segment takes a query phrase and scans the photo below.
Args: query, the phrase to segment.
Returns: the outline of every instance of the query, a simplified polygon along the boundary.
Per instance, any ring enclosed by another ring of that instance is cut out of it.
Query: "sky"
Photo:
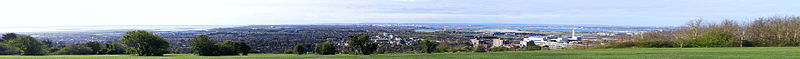
[[[800,0],[0,0],[0,26],[71,26],[94,25],[266,25],[289,24],[313,24],[336,23],[489,23],[512,24],[587,24],[610,25],[641,26],[678,26],[695,19],[717,20],[726,19],[750,19],[759,17],[786,16],[800,15]]]

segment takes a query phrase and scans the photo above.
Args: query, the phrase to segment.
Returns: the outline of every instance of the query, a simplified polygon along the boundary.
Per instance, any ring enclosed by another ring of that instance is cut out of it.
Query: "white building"
[[[503,43],[503,40],[499,39],[493,39],[492,42],[492,47],[502,47]]]

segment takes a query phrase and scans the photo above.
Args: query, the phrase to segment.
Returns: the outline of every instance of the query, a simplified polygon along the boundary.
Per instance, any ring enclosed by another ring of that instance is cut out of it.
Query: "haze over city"
[[[794,3],[800,1],[792,0],[663,0],[601,0],[520,0],[493,1],[479,0],[356,0],[144,0],[130,1],[108,0],[2,0],[0,4],[0,20],[4,21],[0,26],[65,26],[88,25],[265,25],[288,24],[313,24],[336,23],[490,23],[513,24],[589,24],[635,26],[675,26],[682,25],[690,20],[702,18],[711,20],[732,19],[746,19],[767,16],[800,14],[800,4]]]

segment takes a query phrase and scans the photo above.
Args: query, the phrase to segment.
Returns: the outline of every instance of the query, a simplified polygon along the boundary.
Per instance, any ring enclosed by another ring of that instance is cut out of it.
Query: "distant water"
[[[0,33],[9,32],[52,32],[73,31],[82,31],[101,30],[141,30],[162,31],[178,31],[199,30],[206,30],[216,28],[238,27],[238,25],[123,25],[115,25],[113,26],[43,26],[23,27],[0,27]]]
[[[571,32],[572,30],[573,29],[559,28],[529,28],[511,27],[432,27],[435,28],[439,28],[456,29],[501,29],[518,30],[531,30],[544,31],[561,32]],[[576,32],[606,32],[623,31],[649,31],[658,30],[656,29],[609,29],[605,30],[597,29],[575,29]]]
[[[426,29],[418,29],[413,31],[418,32],[435,32],[439,30]]]

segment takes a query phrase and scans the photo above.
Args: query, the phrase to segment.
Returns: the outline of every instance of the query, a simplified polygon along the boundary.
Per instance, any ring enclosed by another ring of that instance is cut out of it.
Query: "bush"
[[[421,48],[423,53],[429,53],[429,54],[435,51],[436,51],[438,44],[433,40],[430,39],[426,39],[419,42],[419,44],[420,44],[422,48]],[[445,52],[447,51],[441,48],[439,48],[439,51],[441,52]]]
[[[15,46],[21,50],[22,50],[20,54],[23,55],[44,55],[48,53],[49,51],[50,50],[46,50],[46,45],[41,41],[30,36],[24,35],[23,35],[9,41],[9,43],[13,46]]]
[[[2,43],[0,43],[0,55],[14,55],[20,53],[20,49],[18,47],[14,47],[10,45]]]
[[[505,50],[507,48],[501,47],[496,47],[489,49],[493,52],[500,52]]]
[[[124,46],[118,43],[106,43],[104,49],[103,48],[104,52],[101,53],[108,54],[125,54],[126,52],[127,47]]]
[[[541,50],[541,47],[535,44],[534,41],[530,41],[525,43],[527,44],[525,48],[527,50]]]
[[[378,45],[374,43],[371,42],[370,37],[368,34],[360,33],[359,34],[347,36],[351,39],[348,40],[349,49],[353,50],[354,54],[355,53],[366,55],[369,55],[376,51]]]
[[[135,55],[142,56],[162,56],[166,53],[168,53],[170,47],[169,46],[169,41],[165,40],[161,37],[159,36],[143,30],[138,30],[134,31],[130,31],[125,33],[126,35],[123,36],[121,40],[125,45],[132,47],[131,50],[133,51],[130,51],[137,54]]]
[[[472,49],[474,53],[475,52],[488,52],[485,50],[485,46],[481,45],[475,45],[477,46]]]
[[[324,42],[326,43],[319,44],[315,46],[316,48],[315,47],[314,52],[320,55],[331,55],[336,54],[336,50],[335,50],[336,48],[333,44],[329,42]]]
[[[306,51],[307,53],[306,49],[308,49],[302,44],[297,44],[294,48],[294,53],[298,54],[299,55],[305,54]]]
[[[82,55],[95,54],[91,48],[86,46],[87,45],[83,45],[78,44],[74,45],[69,45],[54,53],[57,54],[61,54],[76,55],[76,54],[78,55]]]
[[[194,53],[199,55],[202,56],[217,56],[221,55],[220,53],[220,49],[221,49],[218,45],[214,45],[217,43],[215,41],[211,40],[209,36],[207,35],[199,35],[195,37],[191,40],[189,44],[192,46],[190,48],[195,50],[195,52]]]

